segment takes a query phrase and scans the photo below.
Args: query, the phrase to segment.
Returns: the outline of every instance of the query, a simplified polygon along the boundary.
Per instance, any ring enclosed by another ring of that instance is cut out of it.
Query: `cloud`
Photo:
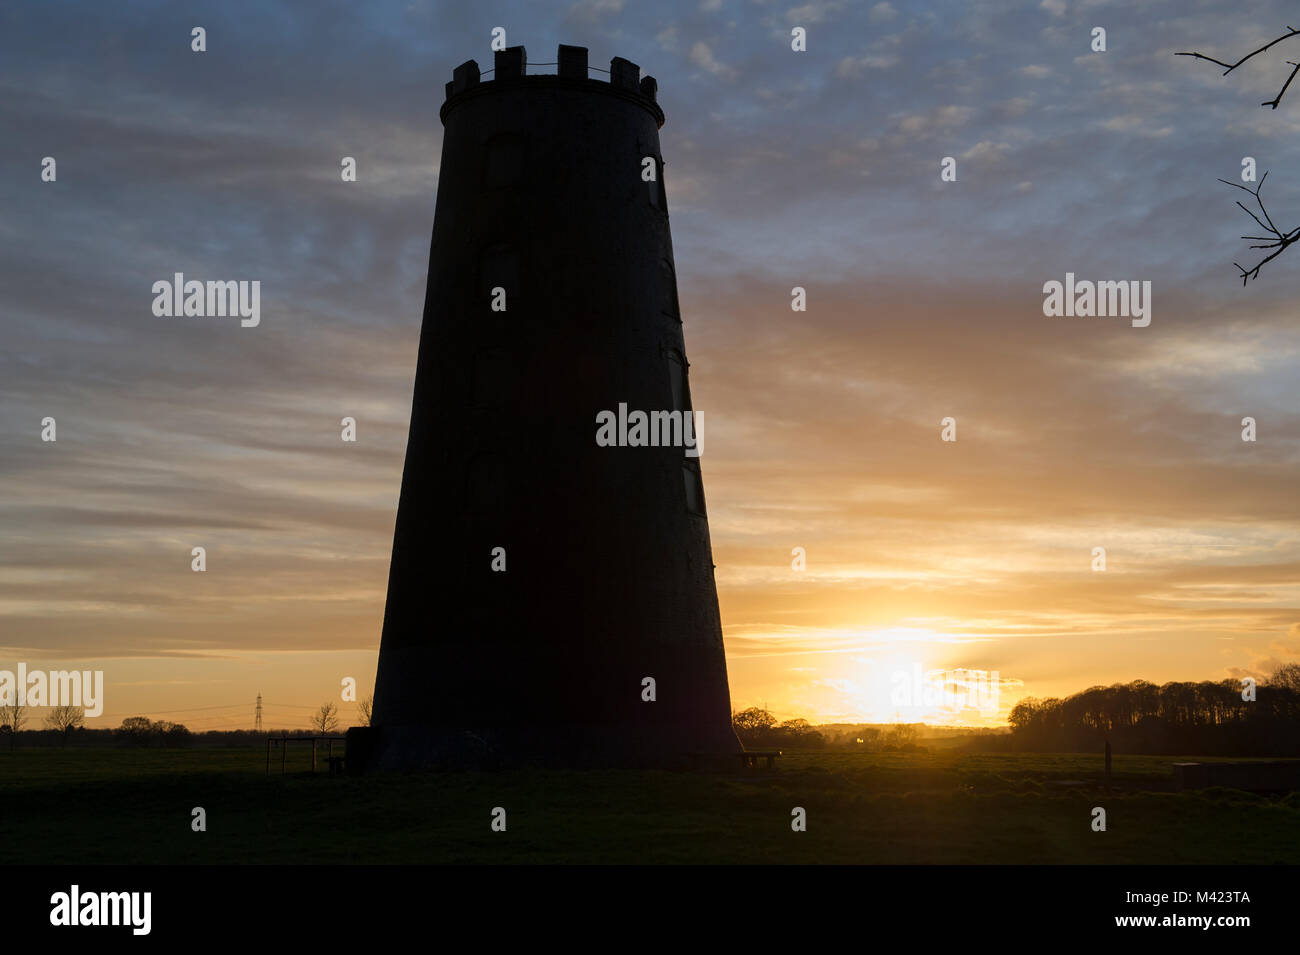
[[[786,14],[786,20],[792,25],[803,25],[821,23],[831,14],[843,10],[844,3],[840,0],[810,0],[812,1],[791,9]]]
[[[717,61],[709,45],[703,41],[697,41],[691,48],[689,55],[691,62],[712,74],[727,80],[734,79],[737,71]]]
[[[958,105],[944,105],[936,108],[926,113],[905,115],[897,123],[898,129],[906,134],[917,137],[932,135],[937,132],[950,130],[967,124],[975,112],[972,107]]]
[[[579,0],[567,10],[566,21],[591,24],[621,13],[624,7],[624,0]]]
[[[1088,54],[1057,3],[1028,18],[987,3],[909,5],[887,22],[879,4],[807,5],[817,55],[788,55],[786,6],[738,4],[734,31],[708,2],[573,5],[570,40],[635,59],[660,79],[674,251],[695,402],[713,422],[705,474],[727,645],[736,651],[738,697],[759,692],[768,656],[799,666],[851,657],[874,629],[919,652],[988,654],[950,662],[1018,673],[1037,696],[1126,678],[1197,678],[1295,656],[1300,603],[1294,479],[1300,436],[1293,386],[1300,343],[1291,300],[1300,261],[1283,255],[1244,291],[1235,277],[1240,213],[1215,179],[1237,175],[1241,141],[1255,142],[1262,169],[1300,148],[1300,113],[1257,109],[1281,84],[1268,68],[1221,73],[1159,50],[1196,48],[1221,34],[1221,14],[1141,5],[1126,11],[1129,36],[1161,38],[1149,55]],[[0,222],[0,281],[6,290],[0,393],[10,427],[0,430],[0,628],[6,646],[62,658],[236,657],[259,650],[372,652],[379,636],[424,299],[443,131],[432,95],[469,56],[489,66],[479,15],[465,6],[428,7],[216,8],[210,34],[241,37],[200,57],[156,45],[156,29],[188,29],[178,13],[84,5],[71,28],[55,9],[31,4],[0,11],[0,124],[7,213]],[[177,270],[201,278],[261,278],[264,322],[258,330],[151,316],[150,283]],[[1156,291],[1153,326],[1043,317],[1040,288],[1070,270],[1085,278],[1151,278]],[[509,27],[538,63],[556,58],[536,44],[553,29],[541,7],[523,5]],[[991,171],[940,185],[937,159],[947,154]],[[1300,176],[1270,175],[1278,210],[1299,207]],[[58,155],[59,182],[39,183],[29,156]],[[811,310],[793,322],[787,309],[791,285],[807,286]],[[791,578],[788,553],[796,543],[809,548],[808,574]],[[359,418],[361,446],[341,446],[341,415]],[[1103,580],[1085,568],[1099,539],[1111,558]],[[1260,442],[1244,445],[1238,422],[1247,412],[1260,420]],[[209,547],[209,575],[188,572],[189,549]],[[35,422],[56,416],[60,441],[40,443]],[[339,181],[342,155],[358,157],[359,182]],[[938,421],[955,415],[960,441],[940,443]],[[1241,26],[1222,46],[1251,49],[1253,27]],[[1285,23],[1285,4],[1265,3],[1259,18]]]
[[[1173,133],[1173,126],[1156,126],[1152,124],[1148,116],[1137,114],[1128,114],[1109,118],[1101,123],[1102,128],[1116,132],[1128,133],[1144,137],[1161,138],[1167,137]]]
[[[892,68],[899,63],[899,57],[895,55],[887,55],[869,54],[858,57],[845,57],[840,60],[835,69],[835,76],[841,79],[851,79],[862,75],[866,70],[883,70]]]
[[[890,22],[897,17],[897,10],[887,2],[879,2],[872,7],[868,17],[869,22],[876,23]]]
[[[961,154],[961,158],[975,165],[989,167],[1003,163],[1011,149],[1007,143],[995,143],[986,140],[978,143]]]

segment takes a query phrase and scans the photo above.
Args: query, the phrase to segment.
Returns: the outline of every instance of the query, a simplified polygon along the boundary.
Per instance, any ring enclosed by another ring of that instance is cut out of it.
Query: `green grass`
[[[306,774],[307,750],[291,751],[288,775],[266,777],[263,750],[22,749],[0,753],[0,815],[8,863],[106,863],[707,862],[882,863],[1293,863],[1300,858],[1300,798],[1272,799],[1232,791],[1170,792],[1171,764],[1189,757],[1125,757],[1114,759],[1115,793],[1100,790],[1101,759],[1075,754],[789,754],[774,772],[719,773],[515,771],[332,778]],[[508,832],[490,831],[490,812],[497,805],[508,810]],[[1091,832],[1091,808],[1100,805],[1107,810],[1108,832]],[[191,832],[191,808],[207,809],[207,833]],[[808,831],[790,831],[793,806],[807,809]],[[1080,780],[1085,787],[1055,785]]]

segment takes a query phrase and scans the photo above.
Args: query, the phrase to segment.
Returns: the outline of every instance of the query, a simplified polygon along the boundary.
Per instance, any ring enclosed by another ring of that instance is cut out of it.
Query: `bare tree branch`
[[[1300,64],[1293,61],[1287,61],[1289,65],[1295,67],[1275,99],[1261,104],[1261,106],[1269,106],[1273,109],[1276,109],[1287,89],[1295,77],[1297,72],[1300,72]]]
[[[310,721],[311,728],[322,735],[333,733],[338,729],[337,704],[329,702],[322,705]]]
[[[1241,184],[1221,179],[1217,180],[1232,187],[1241,189],[1251,195],[1258,204],[1263,220],[1239,200],[1236,204],[1246,213],[1265,231],[1270,234],[1265,236],[1243,235],[1241,239],[1257,241],[1263,244],[1251,245],[1251,249],[1275,250],[1249,270],[1234,262],[1240,273],[1244,285],[1249,279],[1258,277],[1261,267],[1282,253],[1286,248],[1300,240],[1300,227],[1285,233],[1276,227],[1263,202],[1261,194],[1262,188],[1268,174],[1267,170],[1260,179],[1255,188],[1251,189]]]
[[[1225,76],[1253,57],[1264,52],[1273,46],[1294,36],[1300,35],[1300,31],[1288,25],[1288,32],[1243,57],[1234,63],[1230,64],[1198,52],[1181,52],[1174,55],[1187,56],[1208,61],[1223,67]],[[1300,70],[1300,65],[1292,61],[1286,62],[1294,68],[1275,99],[1260,104],[1276,109],[1295,76]]]
[[[17,735],[28,720],[27,707],[12,703],[0,706],[0,727],[9,733],[10,743],[10,750],[14,748]]]

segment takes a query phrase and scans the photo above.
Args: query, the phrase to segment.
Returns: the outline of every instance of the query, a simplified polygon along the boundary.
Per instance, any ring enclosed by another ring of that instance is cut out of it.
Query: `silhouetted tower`
[[[254,732],[259,733],[263,731],[262,716],[262,696],[259,691],[256,703],[255,721]]]
[[[440,115],[445,128],[408,444],[396,526],[371,728],[349,733],[349,763],[386,768],[502,762],[657,765],[741,751],[734,733],[699,458],[688,454],[672,425],[691,405],[658,134],[665,117],[656,102],[656,81],[626,59],[612,59],[609,81],[587,78],[587,49],[561,45],[557,75],[527,75],[523,46],[495,53],[494,78],[484,82],[474,60],[456,67]],[[598,446],[598,415],[660,411],[652,446]],[[646,677],[653,679],[655,700],[647,703]]]

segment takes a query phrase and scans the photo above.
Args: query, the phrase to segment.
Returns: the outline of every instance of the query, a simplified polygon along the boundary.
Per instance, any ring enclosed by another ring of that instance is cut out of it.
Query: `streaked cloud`
[[[1065,693],[1091,683],[1256,674],[1300,654],[1300,552],[1295,491],[1300,425],[1293,394],[1300,348],[1292,300],[1300,259],[1283,255],[1243,290],[1231,263],[1247,253],[1231,180],[1247,147],[1269,175],[1270,206],[1287,219],[1300,205],[1300,91],[1275,112],[1257,107],[1279,89],[1281,55],[1227,78],[1173,53],[1252,50],[1287,9],[1268,2],[1247,22],[1212,10],[1114,4],[1105,9],[1113,52],[1092,55],[1073,15],[1089,4],[795,4],[589,0],[549,11],[527,3],[295,4],[158,5],[0,8],[0,278],[6,348],[0,351],[0,641],[11,658],[108,661],[126,707],[225,704],[231,689],[263,680],[285,705],[316,705],[340,666],[359,674],[377,649],[421,315],[441,142],[437,108],[453,66],[473,56],[487,69],[494,25],[546,63],[558,41],[588,44],[594,67],[623,55],[659,79],[668,192],[695,402],[711,419],[704,474],[736,703],[767,702],[783,716],[857,713],[851,696],[906,660],[1002,671],[1009,695]],[[154,319],[149,285],[178,271],[197,278],[260,278],[264,319],[255,336],[216,322]],[[1042,317],[1041,285],[1070,271],[1085,277],[1153,281],[1153,325]],[[210,53],[188,52],[192,22],[208,24]],[[789,51],[789,26],[812,25],[808,53]],[[360,445],[337,440],[342,415],[358,417]],[[189,572],[189,549],[209,548],[209,574]],[[957,183],[938,180],[943,155],[961,159]],[[809,312],[789,312],[791,286],[808,288]],[[357,158],[359,182],[339,183],[340,157]],[[59,182],[38,181],[43,155],[58,157]],[[38,441],[44,415],[58,418],[59,442]],[[1257,418],[1261,441],[1240,442],[1242,416]],[[945,415],[959,421],[955,446],[937,440]],[[1107,547],[1107,573],[1088,569],[1091,546]],[[792,547],[808,549],[808,572],[790,571]]]

